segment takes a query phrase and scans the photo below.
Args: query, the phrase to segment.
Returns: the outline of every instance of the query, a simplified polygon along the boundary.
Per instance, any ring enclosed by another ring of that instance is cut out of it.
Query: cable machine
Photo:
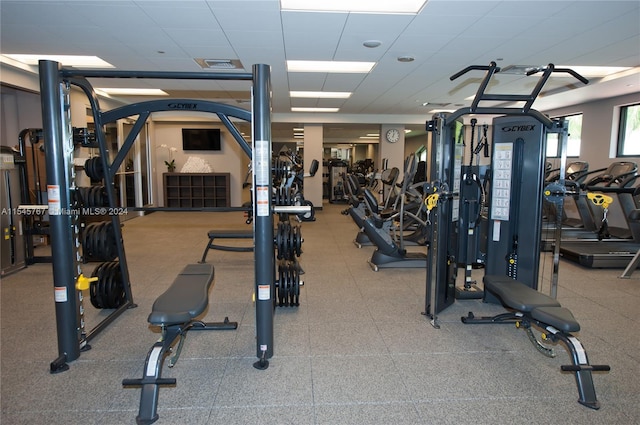
[[[135,306],[132,293],[118,215],[110,215],[120,271],[125,291],[125,302],[89,332],[84,330],[82,289],[88,287],[88,280],[82,275],[78,218],[74,211],[75,178],[73,163],[73,135],[70,112],[70,86],[78,87],[88,96],[95,124],[95,142],[100,151],[100,160],[97,166],[102,168],[109,207],[116,208],[118,204],[114,181],[114,177],[151,113],[159,111],[196,111],[216,114],[247,155],[253,159],[254,201],[254,224],[257,357],[262,368],[268,365],[267,359],[273,356],[274,272],[275,260],[273,223],[271,161],[270,69],[268,65],[254,64],[251,73],[221,73],[85,70],[64,69],[57,61],[40,60],[39,67],[44,136],[46,148],[48,208],[49,213],[59,357],[51,363],[51,373],[68,370],[67,362],[77,359],[90,340],[126,310]],[[184,99],[159,100],[128,105],[108,111],[101,112],[97,96],[87,78],[130,78],[220,80],[246,80],[252,82],[252,111],[213,102]],[[103,125],[119,119],[138,115],[137,119],[122,146],[111,163]],[[254,144],[250,147],[229,117],[252,122]],[[206,211],[230,211],[232,208],[207,208]],[[296,212],[306,212],[309,207],[297,207]]]
[[[567,124],[561,120],[553,120],[530,107],[553,72],[568,73],[586,85],[587,80],[572,70],[556,68],[553,64],[532,70],[527,75],[542,73],[530,94],[522,95],[485,93],[491,79],[500,69],[494,61],[487,66],[469,66],[449,78],[454,80],[473,70],[481,70],[486,72],[470,107],[460,109],[450,114],[436,114],[432,120],[427,122],[427,130],[431,132],[435,153],[432,158],[430,181],[424,189],[432,198],[430,213],[432,225],[426,283],[425,312],[434,327],[438,327],[437,314],[455,302],[455,283],[457,274],[456,255],[460,238],[466,237],[466,229],[461,229],[460,222],[461,185],[464,148],[456,134],[456,129],[462,117],[469,114],[502,115],[493,119],[493,147],[491,157],[491,188],[489,194],[489,221],[488,225],[485,272],[489,274],[505,275],[522,282],[534,289],[538,288],[543,185],[544,181],[546,138],[547,133],[558,133],[563,151],[560,168],[561,174],[559,182],[563,185],[566,159]],[[525,102],[523,107],[478,107],[479,101]],[[557,285],[558,252],[554,252],[554,276],[552,280],[552,293]],[[485,301],[498,302],[493,296],[485,293]]]

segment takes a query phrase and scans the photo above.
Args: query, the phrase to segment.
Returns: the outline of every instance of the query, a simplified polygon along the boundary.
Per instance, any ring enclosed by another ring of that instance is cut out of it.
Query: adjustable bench
[[[142,379],[126,379],[122,381],[123,386],[130,386],[141,387],[141,395],[138,415],[136,419],[137,424],[150,424],[158,420],[157,407],[158,403],[159,387],[163,385],[176,385],[176,378],[161,378],[164,359],[171,351],[173,355],[169,361],[169,367],[173,367],[178,359],[188,330],[228,330],[237,328],[237,322],[230,322],[226,316],[223,323],[205,323],[195,319],[206,311],[208,304],[208,294],[214,278],[214,267],[210,264],[192,264],[186,266],[180,273],[169,288],[157,298],[153,305],[151,313],[148,318],[148,322],[152,325],[161,327],[162,337],[152,346],[147,355]],[[178,344],[175,350],[171,349],[178,340]]]
[[[471,312],[465,317],[460,318],[466,324],[513,323],[525,329],[529,338],[539,352],[549,357],[555,357],[553,351],[538,341],[531,330],[531,324],[543,329],[542,339],[554,343],[560,341],[566,346],[573,364],[560,366],[562,371],[574,372],[579,395],[578,403],[593,409],[599,409],[600,405],[597,399],[592,378],[592,371],[609,371],[610,367],[606,365],[590,365],[586,352],[579,340],[571,334],[580,330],[580,326],[571,312],[560,305],[558,301],[520,282],[505,276],[485,275],[483,279],[485,290],[496,296],[504,306],[513,311],[490,317],[475,317]]]
[[[205,263],[207,254],[210,249],[214,249],[226,251],[241,252],[253,252],[254,248],[253,246],[238,247],[236,246],[227,246],[214,244],[214,239],[253,239],[253,230],[236,230],[222,229],[220,230],[212,230],[208,232],[209,240],[202,257],[199,263]]]

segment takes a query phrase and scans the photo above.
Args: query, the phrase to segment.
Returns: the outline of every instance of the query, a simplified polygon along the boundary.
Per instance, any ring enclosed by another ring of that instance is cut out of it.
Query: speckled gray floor
[[[579,405],[573,375],[561,373],[559,367],[570,360],[559,346],[555,360],[539,355],[521,331],[512,326],[469,326],[458,320],[470,310],[483,315],[501,312],[501,307],[470,300],[457,302],[440,315],[441,329],[435,330],[423,316],[425,271],[420,269],[388,269],[375,273],[367,266],[373,247],[356,248],[352,243],[357,229],[350,218],[339,213],[343,206],[326,204],[313,223],[302,223],[304,283],[299,308],[275,311],[275,354],[267,371],[254,370],[253,254],[211,251],[208,258],[216,267],[216,278],[205,320],[218,321],[226,316],[240,324],[236,331],[194,332],[188,336],[180,361],[173,369],[165,369],[163,376],[177,378],[177,387],[160,389],[158,424],[318,424],[353,425],[376,424],[640,424],[640,347],[638,309],[640,302],[640,271],[628,280],[617,279],[620,270],[590,270],[562,261],[558,300],[573,311],[583,328],[578,335],[593,362],[611,364],[612,372],[593,376],[602,409],[595,412]],[[93,348],[71,364],[69,372],[49,375],[49,364],[57,355],[51,264],[35,264],[1,281],[1,424],[13,425],[134,424],[140,390],[122,388],[121,379],[140,377],[147,352],[159,334],[148,326],[146,319],[156,297],[163,292],[184,265],[198,261],[206,243],[206,232],[213,228],[247,228],[241,213],[157,213],[125,222],[124,235],[136,308],[128,311],[90,342]],[[88,329],[103,315],[86,302]],[[550,259],[544,265],[547,275],[551,270]],[[82,267],[89,274],[95,263]]]

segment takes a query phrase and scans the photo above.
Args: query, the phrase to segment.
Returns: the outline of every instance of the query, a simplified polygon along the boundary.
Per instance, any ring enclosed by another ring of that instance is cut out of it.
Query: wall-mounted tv
[[[217,151],[221,150],[221,142],[220,129],[201,129],[183,128],[182,131],[183,151]]]

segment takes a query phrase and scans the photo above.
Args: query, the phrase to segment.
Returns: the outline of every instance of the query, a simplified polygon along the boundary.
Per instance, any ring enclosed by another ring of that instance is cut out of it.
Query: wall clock
[[[396,129],[389,129],[386,133],[385,135],[386,139],[389,143],[396,143],[400,138],[400,132]]]

